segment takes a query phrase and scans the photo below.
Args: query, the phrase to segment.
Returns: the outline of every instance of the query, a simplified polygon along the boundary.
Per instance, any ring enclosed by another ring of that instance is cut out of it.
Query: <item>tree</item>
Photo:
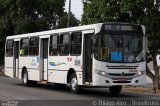
[[[64,16],[60,17],[59,20],[59,26],[62,28],[66,28],[67,26],[68,16],[68,12],[67,14],[65,11]],[[68,27],[71,27],[78,26],[80,22],[80,21],[76,19],[73,13],[70,13],[70,26]]]
[[[160,32],[159,28],[160,22],[160,0],[115,0],[87,0],[87,2],[84,2],[84,6],[83,11],[84,9],[84,13],[82,16],[82,24],[89,24],[101,22],[127,22],[141,24],[145,25],[149,43],[148,42],[149,50],[147,57],[147,62],[151,61],[152,59],[153,63],[154,69],[155,74],[153,74],[147,66],[147,74],[153,81],[153,86],[155,93],[159,91],[157,90],[160,89],[160,80],[159,69],[157,65],[156,56],[157,55],[160,43]]]
[[[14,33],[12,34],[29,33],[39,31],[41,31],[49,29],[49,24],[54,24],[52,25],[56,26],[56,21],[59,17],[63,16],[64,12],[64,6],[65,0],[60,0],[62,1],[56,0],[0,0],[0,12],[1,10],[0,16],[1,20],[6,21],[10,21],[13,26]]]
[[[3,45],[0,50],[0,57],[2,60],[4,56],[5,38],[7,36],[18,34],[35,32],[40,31],[48,30],[51,23],[56,29],[57,25],[56,22],[58,18],[63,16],[64,12],[64,10],[65,0],[0,0],[0,45]]]
[[[35,32],[48,30],[51,29],[63,28],[66,27],[67,21],[66,16],[68,15],[64,11],[65,0],[0,0],[0,45],[4,45],[0,48],[0,59],[3,59],[4,56],[5,38],[7,36],[18,34],[29,33]],[[71,21],[70,25],[73,26],[77,26],[79,23],[79,21],[75,18],[73,14],[71,14]]]

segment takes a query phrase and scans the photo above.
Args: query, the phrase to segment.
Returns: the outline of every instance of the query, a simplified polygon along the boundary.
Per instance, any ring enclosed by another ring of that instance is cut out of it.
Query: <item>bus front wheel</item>
[[[109,89],[111,93],[111,94],[116,95],[117,95],[121,92],[122,88],[122,86],[113,86],[109,87]]]
[[[72,73],[70,79],[70,88],[72,93],[80,93],[82,89],[82,86],[78,85],[78,82],[77,77],[75,73]]]

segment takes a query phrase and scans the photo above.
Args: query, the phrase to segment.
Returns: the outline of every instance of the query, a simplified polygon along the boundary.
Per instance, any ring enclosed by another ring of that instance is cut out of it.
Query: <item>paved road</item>
[[[118,96],[114,96],[109,93],[108,89],[102,88],[85,88],[83,93],[81,94],[71,94],[69,88],[65,87],[59,87],[48,85],[40,85],[32,87],[24,87],[26,86],[22,85],[21,80],[9,78],[7,77],[0,77],[0,100],[4,100],[2,101],[1,101],[0,105],[6,106],[5,103],[11,103],[15,104],[18,102],[18,106],[21,105],[26,106],[30,105],[31,106],[39,105],[37,106],[67,106],[65,105],[73,106],[77,105],[78,106],[83,106],[88,105],[92,106],[99,103],[99,105],[97,106],[103,106],[105,105],[101,105],[103,100],[131,100],[129,101],[136,100],[160,100],[160,96],[146,94],[142,94],[132,93],[123,92],[119,95]],[[5,100],[14,100],[16,101],[3,101]],[[19,101],[17,101],[17,100],[21,100]]]

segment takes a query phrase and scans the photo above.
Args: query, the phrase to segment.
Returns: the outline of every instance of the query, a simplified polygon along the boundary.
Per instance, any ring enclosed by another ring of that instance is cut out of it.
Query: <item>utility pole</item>
[[[71,7],[71,0],[69,0],[69,5],[68,12],[68,16],[67,27],[70,27],[70,19]]]

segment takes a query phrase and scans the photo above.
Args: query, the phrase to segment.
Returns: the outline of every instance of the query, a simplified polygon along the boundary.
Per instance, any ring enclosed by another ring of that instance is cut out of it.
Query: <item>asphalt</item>
[[[107,105],[108,101],[111,101],[108,103],[111,103],[115,101],[121,101],[128,102],[127,106],[129,106],[133,101],[134,100],[138,101],[139,100],[146,101],[151,100],[153,101],[157,99],[160,106],[160,96],[156,95],[148,94],[141,94],[132,92],[122,92],[118,95],[117,96],[111,95],[108,89],[106,88],[84,88],[84,92],[83,90],[82,94],[72,94],[69,89],[68,87],[59,87],[52,85],[39,85],[31,87],[27,87],[23,85],[21,80],[17,79],[14,79],[7,77],[0,76],[0,101],[1,99],[0,105],[3,104],[1,105],[5,106],[4,104],[10,103],[11,104],[12,102],[12,105],[15,104],[15,106],[61,106],[102,106]]]

